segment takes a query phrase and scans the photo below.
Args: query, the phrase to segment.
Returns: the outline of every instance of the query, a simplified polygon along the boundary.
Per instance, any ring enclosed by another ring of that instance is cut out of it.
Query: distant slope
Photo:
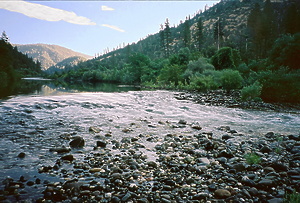
[[[50,67],[46,70],[47,73],[52,74],[56,72],[60,72],[64,70],[68,70],[72,68],[72,67],[77,65],[79,62],[83,62],[87,60],[86,58],[79,56],[74,56],[67,58],[59,62],[55,65]]]
[[[81,58],[88,59],[92,58],[92,56],[87,55],[77,52],[71,50],[57,45],[41,44],[34,44],[20,45],[18,44],[16,45],[19,51],[31,57],[35,60],[39,60],[41,62],[43,70],[47,70],[49,67],[53,66],[62,61],[65,59],[76,56]]]

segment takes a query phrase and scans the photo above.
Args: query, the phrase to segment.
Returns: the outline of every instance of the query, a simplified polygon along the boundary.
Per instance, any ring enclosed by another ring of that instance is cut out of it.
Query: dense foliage
[[[19,78],[27,76],[35,76],[41,74],[41,66],[39,62],[34,62],[32,59],[18,51],[19,50],[15,47],[14,47],[9,43],[9,39],[5,32],[3,32],[0,41],[0,92],[1,92],[6,89],[12,87],[14,82],[18,80]]]
[[[231,1],[222,1],[204,12],[200,12],[192,18],[187,17],[185,21],[175,27],[171,27],[168,18],[157,34],[149,36],[143,40],[106,53],[86,62],[82,62],[68,70],[53,75],[51,77],[73,82],[80,81],[105,81],[130,84],[142,84],[148,86],[194,90],[202,91],[221,88],[227,91],[234,89],[241,89],[242,99],[247,100],[257,100],[261,99],[272,102],[300,102],[300,60],[300,22],[300,1],[288,1],[276,2],[252,0],[233,0]]]

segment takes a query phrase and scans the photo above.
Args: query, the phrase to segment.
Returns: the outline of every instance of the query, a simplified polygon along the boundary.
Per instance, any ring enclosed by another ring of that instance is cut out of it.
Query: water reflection
[[[70,83],[62,82],[47,80],[40,78],[26,78],[11,84],[10,83],[9,87],[0,87],[0,100],[10,96],[17,95],[38,95],[42,96],[57,95],[62,95],[71,93],[86,92],[124,92],[129,91],[140,90],[140,87],[122,85],[106,83],[84,83],[86,82]]]

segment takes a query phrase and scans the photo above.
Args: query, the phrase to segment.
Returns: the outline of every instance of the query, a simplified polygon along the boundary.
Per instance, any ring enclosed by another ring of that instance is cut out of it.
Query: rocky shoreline
[[[240,91],[238,90],[224,91],[226,90],[213,90],[205,92],[192,92],[188,91],[186,92],[182,92],[176,95],[176,98],[180,100],[189,100],[203,105],[216,106],[224,106],[228,108],[235,108],[250,109],[268,111],[285,112],[289,112],[293,113],[298,112],[299,114],[300,108],[300,104],[282,103],[268,103],[261,101],[242,101],[241,98]]]
[[[0,202],[120,202],[131,202],[135,203],[160,202],[168,203],[179,202],[263,202],[276,203],[283,202],[286,195],[300,190],[300,135],[284,135],[268,132],[263,136],[242,134],[227,126],[222,126],[217,129],[223,132],[222,136],[217,136],[212,132],[204,132],[200,126],[180,119],[176,126],[170,126],[174,128],[186,129],[193,133],[185,134],[167,134],[161,137],[148,135],[128,136],[123,138],[119,141],[114,140],[108,132],[102,136],[98,127],[89,127],[89,133],[95,137],[95,147],[87,154],[83,154],[82,150],[86,147],[84,137],[72,135],[65,139],[69,139],[69,146],[50,149],[51,153],[57,154],[57,160],[54,165],[41,167],[37,169],[39,173],[59,177],[61,181],[53,182],[37,178],[28,180],[22,176],[18,179],[6,178],[2,183],[2,190],[0,190]],[[22,198],[26,192],[25,188],[43,188],[40,199]],[[154,148],[147,148],[144,144],[144,140],[153,144]],[[130,129],[123,129],[124,134],[131,133]],[[19,154],[20,159],[24,158],[27,154]],[[77,159],[81,155],[83,159]],[[153,153],[153,157],[148,156]]]

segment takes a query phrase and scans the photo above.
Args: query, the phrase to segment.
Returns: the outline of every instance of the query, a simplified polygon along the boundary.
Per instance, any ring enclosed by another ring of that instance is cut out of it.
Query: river
[[[178,92],[162,90],[150,91],[128,86],[122,86],[105,84],[89,86],[85,88],[71,87],[54,85],[51,81],[44,81],[32,86],[34,90],[13,94],[0,100],[0,181],[4,180],[7,175],[17,179],[22,175],[31,178],[38,178],[58,181],[62,178],[38,173],[38,168],[42,166],[54,165],[58,155],[48,150],[57,147],[68,146],[72,136],[82,136],[86,142],[85,147],[76,154],[76,159],[82,159],[94,149],[96,141],[95,134],[90,132],[91,126],[98,130],[97,135],[102,136],[109,134],[112,140],[120,140],[124,137],[132,137],[143,135],[146,149],[140,149],[147,152],[149,159],[156,159],[155,153],[150,152],[154,142],[147,142],[147,137],[154,136],[160,138],[167,134],[191,134],[195,132],[180,126],[179,120],[201,126],[203,131],[214,132],[214,136],[220,136],[225,133],[219,127],[228,126],[244,136],[240,139],[249,139],[261,136],[270,131],[284,135],[299,134],[300,124],[300,118],[299,113],[281,113],[269,111],[261,111],[199,105],[187,100],[178,100],[174,97]],[[17,156],[22,152],[26,154],[25,159]],[[33,192],[26,191],[29,197]]]

